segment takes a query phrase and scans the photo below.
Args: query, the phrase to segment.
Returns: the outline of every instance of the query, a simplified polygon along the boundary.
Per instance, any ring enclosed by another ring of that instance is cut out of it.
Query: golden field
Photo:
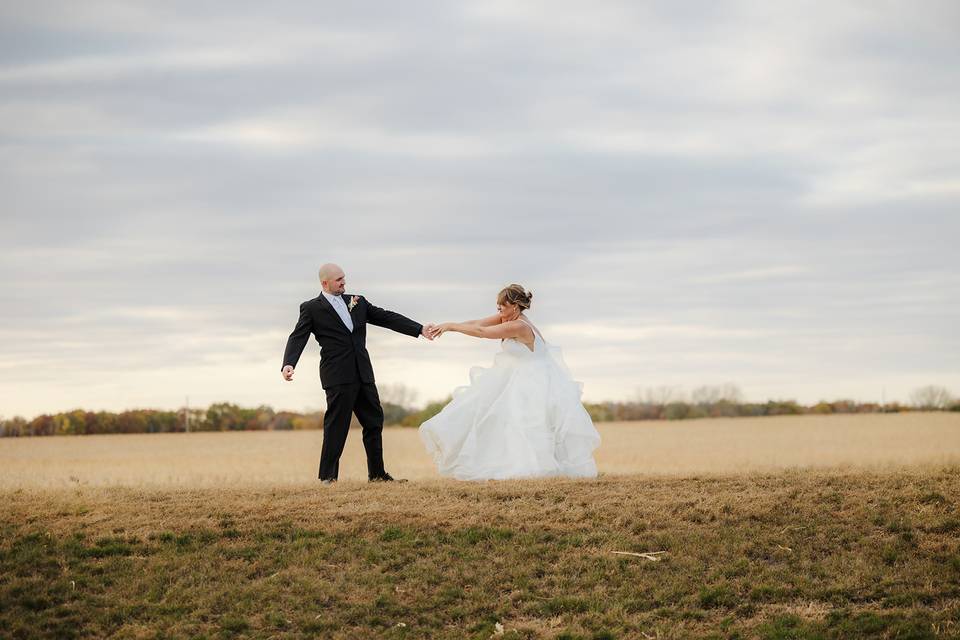
[[[665,422],[599,423],[602,442],[596,457],[601,474],[721,474],[777,470],[794,467],[851,467],[873,469],[931,463],[960,463],[960,413],[911,413],[714,419]],[[309,484],[315,481],[322,440],[321,431],[280,431],[272,432],[224,432],[41,437],[0,440],[0,487],[140,486],[229,487],[269,484]],[[384,433],[384,449],[387,468],[394,476],[418,480],[437,478],[432,461],[426,454],[415,429],[387,428]],[[365,480],[365,464],[359,430],[350,433],[341,466],[341,480]]]

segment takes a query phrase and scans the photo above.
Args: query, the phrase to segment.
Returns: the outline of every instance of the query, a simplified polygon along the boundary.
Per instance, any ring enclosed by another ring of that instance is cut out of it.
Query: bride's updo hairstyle
[[[512,284],[502,289],[497,296],[497,304],[509,303],[518,306],[522,310],[530,309],[533,293],[525,290],[524,287],[518,284]]]

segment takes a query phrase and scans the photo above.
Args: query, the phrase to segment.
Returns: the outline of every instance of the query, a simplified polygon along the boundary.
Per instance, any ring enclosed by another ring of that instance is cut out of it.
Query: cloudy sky
[[[517,281],[535,292],[531,317],[563,351],[588,400],[629,399],[647,387],[736,383],[747,398],[907,400],[912,389],[929,383],[960,391],[960,11],[957,2],[587,2],[479,0],[475,2],[13,2],[0,4],[0,415],[30,415],[68,409],[170,408],[224,401],[299,410],[323,407],[316,342],[308,345],[293,384],[280,380],[280,359],[300,302],[318,295],[317,266],[336,261],[347,271],[348,290],[422,322],[466,319],[490,314],[498,288]],[[488,364],[499,345],[452,334],[431,344],[372,327],[369,343],[381,385],[407,385],[424,403],[466,382],[469,366]]]

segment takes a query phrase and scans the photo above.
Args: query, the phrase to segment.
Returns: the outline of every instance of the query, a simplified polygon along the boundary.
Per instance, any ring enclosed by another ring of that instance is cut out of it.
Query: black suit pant
[[[362,427],[362,439],[366,453],[369,479],[385,476],[382,446],[382,435],[384,415],[376,386],[372,383],[357,382],[332,386],[326,390],[327,408],[324,416],[323,431],[323,440],[318,477],[322,480],[338,478],[339,468],[339,461],[345,445],[351,421],[351,413],[356,415]]]

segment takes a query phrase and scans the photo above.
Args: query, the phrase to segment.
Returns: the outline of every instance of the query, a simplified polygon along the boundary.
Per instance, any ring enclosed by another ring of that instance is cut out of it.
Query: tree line
[[[738,389],[733,384],[714,387],[699,387],[688,395],[672,387],[649,389],[632,401],[583,403],[594,422],[650,420],[675,420],[696,418],[865,413],[891,413],[921,410],[960,411],[960,400],[943,387],[927,386],[913,391],[910,404],[857,402],[852,400],[821,401],[813,405],[802,405],[792,400],[772,400],[762,403],[744,402]],[[156,410],[142,409],[118,412],[76,410],[54,414],[44,414],[29,420],[22,417],[0,418],[0,437],[126,433],[166,433],[201,431],[300,430],[322,428],[324,413],[320,411],[301,413],[275,410],[265,405],[248,409],[231,403],[216,403],[205,409]],[[448,398],[417,409],[394,402],[383,401],[385,424],[415,427],[436,414],[449,402]],[[408,393],[401,399],[408,400],[413,396]]]

